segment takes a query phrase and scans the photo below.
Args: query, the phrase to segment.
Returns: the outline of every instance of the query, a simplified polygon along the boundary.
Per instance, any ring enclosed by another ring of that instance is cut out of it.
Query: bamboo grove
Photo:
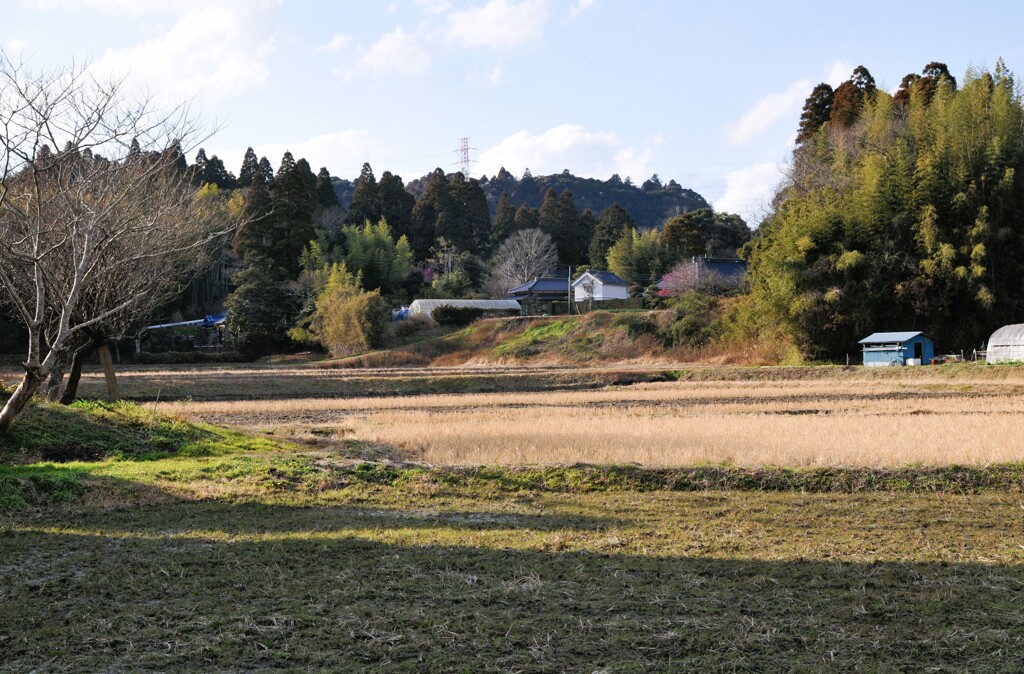
[[[1024,116],[1019,85],[1000,60],[994,70],[969,70],[960,87],[941,64],[929,64],[922,76],[908,75],[894,96],[878,88],[862,66],[837,92],[833,101],[818,87],[808,100],[789,175],[776,193],[773,212],[745,251],[750,263],[751,310],[762,330],[786,333],[807,357],[840,359],[862,336],[876,330],[923,330],[938,339],[944,349],[968,349],[980,345],[995,326],[1024,320],[1024,194],[1021,172],[1024,155]],[[849,107],[851,88],[858,96],[858,106]],[[844,110],[836,115],[844,88]]]

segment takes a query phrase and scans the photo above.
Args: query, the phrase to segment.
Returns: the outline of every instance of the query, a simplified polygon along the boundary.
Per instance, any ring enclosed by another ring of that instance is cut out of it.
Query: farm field
[[[962,367],[876,373],[857,368],[614,368],[589,372],[549,368],[468,372],[464,369],[310,373],[302,368],[148,369],[123,374],[124,393],[154,402],[151,391],[194,387],[192,400],[113,405],[93,403],[33,410],[0,451],[0,671],[609,671],[1016,671],[1024,666],[1024,468],[1014,440],[1021,435],[1023,375],[1018,370]],[[368,381],[380,395],[312,395],[317,386],[355,391]],[[98,392],[102,380],[90,372],[86,391]]]
[[[324,446],[356,440],[390,448],[390,459],[435,465],[621,463],[665,466],[726,463],[741,466],[839,466],[896,467],[911,464],[927,465],[1012,463],[1024,460],[1024,451],[1012,439],[1024,435],[1024,378],[987,379],[983,369],[975,375],[943,380],[911,373],[901,378],[856,378],[833,372],[836,378],[678,381],[564,391],[415,396],[187,402],[162,405],[162,410],[220,424]]]

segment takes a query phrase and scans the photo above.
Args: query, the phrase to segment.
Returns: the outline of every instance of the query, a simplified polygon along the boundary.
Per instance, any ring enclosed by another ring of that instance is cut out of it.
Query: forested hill
[[[495,177],[481,176],[480,184],[486,196],[492,217],[502,193],[507,193],[511,204],[516,207],[523,205],[539,209],[549,188],[560,194],[567,189],[574,195],[576,205],[581,212],[588,208],[597,214],[616,202],[630,214],[639,227],[649,229],[661,226],[668,218],[690,211],[710,207],[705,198],[692,190],[683,188],[673,180],[663,185],[656,175],[637,188],[628,178],[624,181],[614,174],[608,181],[574,176],[566,170],[559,174],[533,177],[528,171],[518,180],[502,168]],[[355,184],[349,181],[336,181],[335,185],[343,206],[347,208]],[[405,188],[419,200],[425,191],[430,175],[409,182]]]

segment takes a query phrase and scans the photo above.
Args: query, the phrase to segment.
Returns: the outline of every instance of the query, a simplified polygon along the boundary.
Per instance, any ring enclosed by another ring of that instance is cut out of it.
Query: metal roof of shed
[[[922,331],[906,331],[904,332],[882,332],[874,333],[863,339],[858,342],[860,344],[876,344],[899,343],[905,342],[918,336],[928,337]]]

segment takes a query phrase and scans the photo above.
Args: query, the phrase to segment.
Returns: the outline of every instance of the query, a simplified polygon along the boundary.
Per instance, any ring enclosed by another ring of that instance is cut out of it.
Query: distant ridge
[[[673,180],[663,185],[655,175],[638,187],[615,176],[606,180],[578,177],[567,171],[545,176],[531,176],[528,171],[519,180],[503,169],[493,177],[481,176],[480,183],[486,196],[492,217],[502,193],[507,191],[511,205],[517,208],[521,205],[539,209],[549,187],[559,194],[566,188],[573,194],[577,208],[581,213],[586,209],[591,209],[595,216],[615,202],[628,212],[639,227],[649,229],[660,227],[668,218],[690,211],[710,207],[707,201],[695,191],[684,188]],[[334,178],[334,185],[342,206],[347,208],[351,202],[355,181]],[[430,174],[408,181],[406,189],[418,199],[423,195]]]

